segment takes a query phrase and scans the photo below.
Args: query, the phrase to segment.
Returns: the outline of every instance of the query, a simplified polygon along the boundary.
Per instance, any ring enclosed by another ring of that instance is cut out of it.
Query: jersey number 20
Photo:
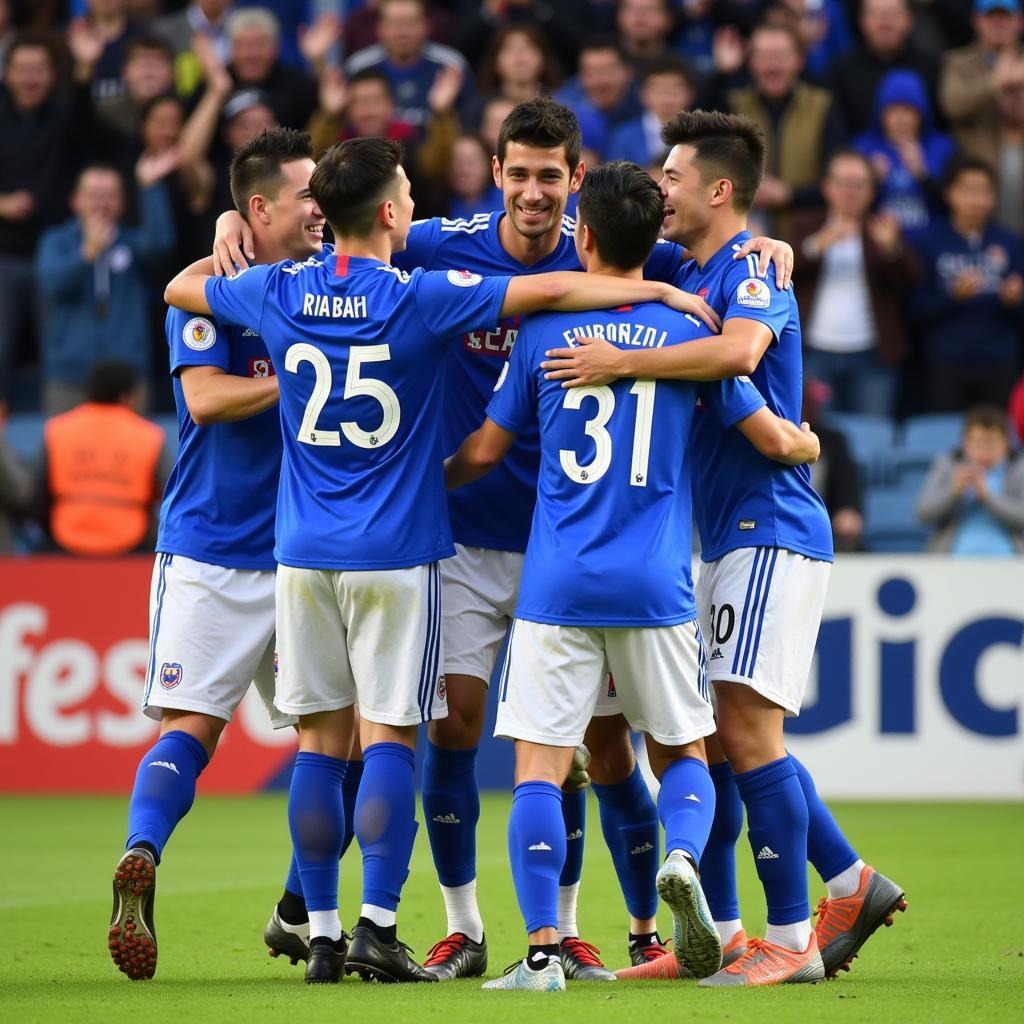
[[[610,467],[612,455],[612,438],[606,427],[615,409],[615,395],[609,386],[591,386],[566,390],[563,408],[580,409],[585,398],[592,397],[597,403],[596,415],[584,424],[584,432],[594,440],[595,456],[588,464],[580,465],[576,452],[569,449],[561,449],[559,453],[561,466],[568,477],[578,483],[589,485],[602,478]],[[634,428],[630,485],[643,487],[647,485],[649,456],[656,387],[654,380],[636,380],[629,392],[636,396],[637,404]]]
[[[379,379],[363,376],[361,372],[364,363],[390,361],[390,350],[388,344],[350,348],[343,399],[362,395],[375,399],[382,407],[382,422],[376,430],[365,430],[354,421],[341,421],[340,431],[322,430],[317,425],[320,414],[331,392],[333,377],[329,360],[321,350],[309,343],[298,343],[289,347],[286,354],[285,369],[294,374],[302,362],[309,362],[315,370],[314,388],[307,402],[297,438],[300,442],[316,446],[341,446],[341,432],[352,444],[365,449],[376,448],[389,442],[396,435],[400,422],[400,408],[397,394],[389,385]]]

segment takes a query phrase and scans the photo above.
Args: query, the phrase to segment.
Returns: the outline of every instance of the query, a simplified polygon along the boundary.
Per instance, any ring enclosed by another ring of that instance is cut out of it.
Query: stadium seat
[[[869,414],[829,412],[824,418],[827,425],[842,432],[850,448],[851,456],[860,468],[864,485],[885,482],[886,457],[894,446],[895,424],[890,418]]]
[[[963,415],[958,413],[952,414],[926,414],[908,418],[903,425],[901,446],[905,453],[925,458],[930,462],[937,455],[957,448],[960,444],[963,427]]]
[[[919,487],[911,487],[908,483],[894,486],[866,488],[864,495],[865,545],[870,552],[921,552],[925,548],[929,532],[914,516],[914,505]]]
[[[41,413],[16,413],[11,415],[4,429],[4,435],[11,448],[20,460],[27,465],[34,465],[43,446],[43,433],[46,417]]]

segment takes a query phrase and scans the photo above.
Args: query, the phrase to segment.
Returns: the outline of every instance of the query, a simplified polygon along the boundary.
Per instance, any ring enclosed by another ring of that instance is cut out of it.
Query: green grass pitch
[[[105,950],[112,869],[122,840],[127,801],[113,798],[0,798],[0,1018],[5,1022],[232,1020],[288,1022],[471,1021],[500,1016],[503,1024],[524,1020],[579,1021],[799,1021],[1024,1021],[1024,931],[1018,885],[1024,843],[1024,813],[1019,805],[937,804],[839,804],[835,812],[865,857],[906,887],[910,910],[868,942],[853,972],[832,983],[745,991],[699,990],[691,983],[575,984],[563,995],[481,992],[477,981],[427,986],[373,986],[352,978],[337,987],[304,987],[300,969],[266,956],[261,933],[284,879],[289,854],[283,797],[200,798],[170,843],[158,875],[157,921],[160,956],[158,973],[152,982],[131,983],[116,971]],[[524,937],[507,866],[505,831],[508,796],[486,796],[480,830],[479,890],[488,932],[492,976],[524,952]],[[579,921],[583,937],[599,945],[609,966],[624,966],[626,921],[592,796],[588,810],[591,827],[581,890]],[[420,834],[399,917],[400,935],[422,956],[443,933],[444,919],[425,836]],[[765,915],[746,843],[740,847],[741,894],[748,931],[761,931]],[[359,901],[357,850],[353,848],[342,867],[343,923],[352,925]],[[812,878],[812,907],[823,888]],[[670,930],[670,916],[660,914],[662,931]]]

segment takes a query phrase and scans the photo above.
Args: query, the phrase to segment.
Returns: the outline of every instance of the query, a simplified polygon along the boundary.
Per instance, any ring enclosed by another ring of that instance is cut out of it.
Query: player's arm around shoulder
[[[190,312],[210,315],[211,311],[206,295],[206,282],[214,275],[214,262],[212,257],[205,257],[188,266],[176,275],[165,288],[164,300],[167,305],[176,307]]]
[[[804,422],[798,427],[793,423],[778,416],[765,406],[735,424],[753,446],[765,457],[786,465],[794,466],[816,462],[820,455],[820,442],[818,437],[810,428],[809,423]]]
[[[514,442],[516,434],[501,427],[490,418],[486,418],[480,428],[466,438],[456,453],[445,460],[445,487],[450,490],[469,484],[490,472],[502,461]]]

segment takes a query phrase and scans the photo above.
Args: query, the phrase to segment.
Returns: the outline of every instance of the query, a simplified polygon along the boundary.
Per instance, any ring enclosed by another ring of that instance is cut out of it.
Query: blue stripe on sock
[[[755,631],[757,618],[765,596],[764,585],[768,560],[768,549],[762,549],[763,556],[760,560],[759,565],[758,577],[755,586],[754,597],[747,624],[747,635],[744,642],[744,649],[740,664],[739,676],[749,676],[753,666],[749,662],[749,658],[753,644],[753,635]]]
[[[759,612],[749,669],[749,673],[753,675],[757,657],[767,602],[769,597],[773,574],[778,554],[778,549],[774,548],[771,553],[764,593]]]
[[[151,630],[150,656],[147,671],[147,681],[143,704],[147,705],[151,693],[154,679],[157,641],[161,620],[163,599],[166,587],[166,569],[171,560],[172,556],[167,554],[161,554],[157,590],[157,603]]]
[[[743,647],[743,640],[755,577],[762,548],[756,548],[755,550],[742,611],[732,669],[733,674],[737,674]]]

